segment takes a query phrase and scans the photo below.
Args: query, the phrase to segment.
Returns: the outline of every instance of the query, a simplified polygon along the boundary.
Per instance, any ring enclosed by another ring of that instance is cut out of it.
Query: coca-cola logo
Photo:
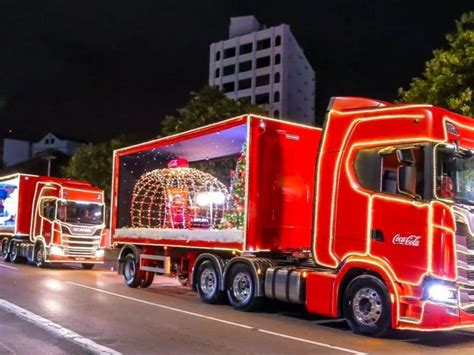
[[[409,246],[418,247],[420,244],[421,237],[419,236],[414,235],[406,236],[402,236],[398,234],[393,237],[392,242],[393,244]]]

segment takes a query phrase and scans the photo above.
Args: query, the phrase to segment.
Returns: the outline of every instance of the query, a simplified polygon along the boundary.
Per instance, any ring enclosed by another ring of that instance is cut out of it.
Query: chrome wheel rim
[[[382,303],[381,298],[378,292],[371,288],[362,288],[354,295],[352,305],[353,312],[355,317],[358,322],[364,325],[374,325],[380,318],[382,314]]]
[[[205,295],[210,295],[214,293],[217,287],[217,278],[216,274],[214,270],[210,268],[206,268],[202,273],[200,279],[200,287],[202,291]]]
[[[37,265],[41,265],[43,263],[44,259],[44,251],[42,247],[40,247],[37,252],[36,255],[36,261]]]
[[[18,245],[15,241],[12,245],[11,251],[11,255],[14,260],[17,256],[18,252]]]
[[[233,283],[233,295],[239,302],[243,303],[247,301],[251,296],[252,288],[251,281],[249,275],[243,272],[238,272],[234,278]]]
[[[134,277],[136,268],[135,263],[133,260],[129,260],[125,265],[124,275],[127,280],[132,280]]]

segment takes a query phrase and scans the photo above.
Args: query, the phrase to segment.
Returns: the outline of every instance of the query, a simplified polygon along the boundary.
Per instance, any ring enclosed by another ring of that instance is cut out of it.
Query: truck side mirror
[[[401,194],[407,195],[419,200],[420,196],[416,192],[416,167],[412,165],[403,165],[398,168],[398,189]]]

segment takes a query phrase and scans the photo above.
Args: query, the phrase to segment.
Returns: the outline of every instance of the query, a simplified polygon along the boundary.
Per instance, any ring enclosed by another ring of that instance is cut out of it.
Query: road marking
[[[14,270],[18,270],[18,268],[7,265],[0,263],[0,267],[2,267]]]
[[[168,306],[135,298],[97,288],[73,282],[67,281],[68,284],[106,294],[111,295],[116,297],[133,301],[156,307],[180,313],[189,315],[214,321],[238,327],[255,331],[296,341],[341,351],[353,354],[366,354],[366,353],[346,348],[335,346],[333,345],[292,336],[267,330],[225,320],[213,317]]]
[[[96,343],[93,341],[80,335],[49,320],[27,310],[0,298],[0,309],[10,313],[35,325],[58,337],[62,338],[79,346],[85,350],[89,351],[95,354],[108,355],[122,355],[119,352]]]

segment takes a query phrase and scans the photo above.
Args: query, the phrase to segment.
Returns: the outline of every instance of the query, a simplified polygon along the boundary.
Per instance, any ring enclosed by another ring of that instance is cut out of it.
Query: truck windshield
[[[103,212],[104,206],[99,204],[78,202],[70,201],[59,201],[58,205],[57,218],[64,222],[76,224],[81,224],[94,225],[103,223]]]
[[[474,153],[470,150],[461,148],[457,149],[453,146],[449,145],[438,145],[435,152],[436,160],[436,194],[438,198],[451,200],[455,203],[474,205]]]

